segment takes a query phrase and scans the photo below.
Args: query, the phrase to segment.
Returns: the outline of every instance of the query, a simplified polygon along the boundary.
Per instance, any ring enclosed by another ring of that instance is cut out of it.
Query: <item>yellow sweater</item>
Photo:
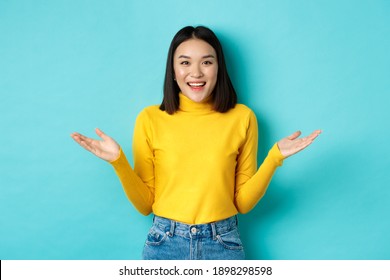
[[[212,111],[211,105],[204,103],[195,103],[180,93],[180,110],[171,116],[157,106],[151,106],[144,109],[137,118],[134,131],[133,147],[134,161],[134,171],[130,166],[122,150],[118,159],[111,162],[122,184],[127,197],[142,214],[147,215],[152,212],[157,215],[189,224],[207,223],[227,218],[238,213],[245,213],[251,210],[264,194],[277,167],[282,165],[284,159],[276,144],[274,145],[258,170],[256,161],[258,140],[258,129],[255,115],[247,106],[238,104],[226,113]]]

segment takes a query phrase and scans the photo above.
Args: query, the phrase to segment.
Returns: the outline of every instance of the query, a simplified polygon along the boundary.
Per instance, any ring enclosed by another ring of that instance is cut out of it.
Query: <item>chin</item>
[[[206,100],[206,97],[196,97],[194,98],[190,98],[194,101],[200,103]]]
[[[195,102],[200,103],[205,101],[209,99],[210,95],[211,94],[195,93],[191,93],[189,94],[185,94],[188,98]]]

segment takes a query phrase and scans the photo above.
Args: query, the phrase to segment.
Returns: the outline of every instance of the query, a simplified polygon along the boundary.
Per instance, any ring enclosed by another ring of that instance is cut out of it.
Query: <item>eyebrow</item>
[[[184,55],[181,55],[177,58],[181,59],[180,58],[186,59],[190,59],[192,57]],[[215,58],[213,55],[209,54],[210,55],[206,55],[202,57],[202,59],[209,58]]]

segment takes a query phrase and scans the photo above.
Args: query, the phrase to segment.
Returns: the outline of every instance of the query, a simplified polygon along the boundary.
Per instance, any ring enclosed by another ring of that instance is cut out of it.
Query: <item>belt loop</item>
[[[213,239],[214,240],[216,240],[217,232],[216,231],[216,227],[215,223],[210,223],[212,231]]]
[[[175,221],[171,220],[170,221],[171,224],[169,233],[170,237],[172,237],[174,233],[175,225]]]

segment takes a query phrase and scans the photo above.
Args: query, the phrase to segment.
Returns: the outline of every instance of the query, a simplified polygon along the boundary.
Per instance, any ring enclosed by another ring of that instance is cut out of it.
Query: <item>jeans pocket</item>
[[[158,246],[164,243],[168,237],[168,235],[164,232],[153,226],[150,230],[147,236],[147,237],[145,244],[151,246]]]
[[[235,229],[231,231],[220,235],[217,235],[217,240],[224,248],[232,250],[243,250],[243,246],[237,229]]]

